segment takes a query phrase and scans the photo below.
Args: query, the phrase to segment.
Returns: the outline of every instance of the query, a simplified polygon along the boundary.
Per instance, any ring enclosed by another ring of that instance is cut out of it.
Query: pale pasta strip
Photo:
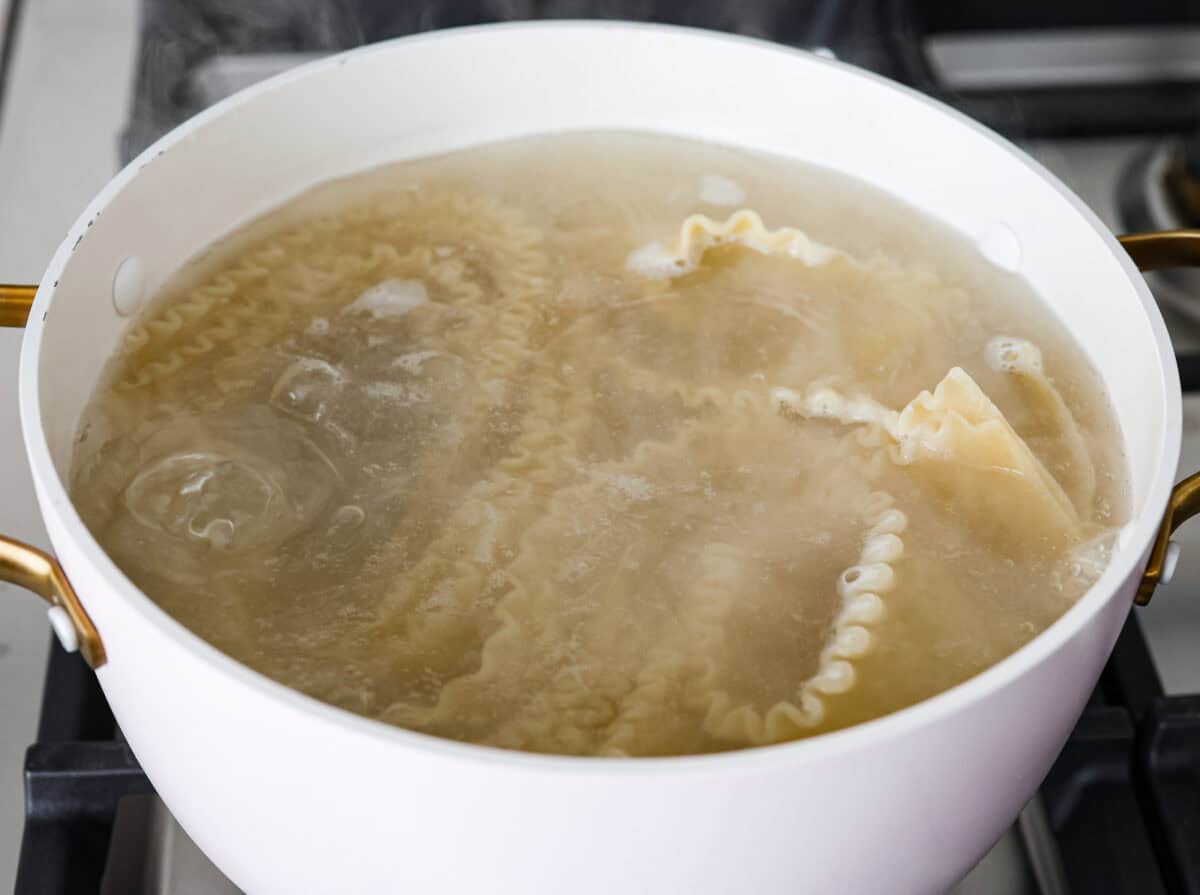
[[[876,424],[894,440],[891,456],[895,464],[914,467],[927,475],[932,485],[961,505],[977,524],[1029,542],[1047,538],[1055,542],[1078,539],[1083,526],[1066,493],[965,370],[956,367],[950,370],[932,392],[922,392],[897,414],[862,396],[846,398],[827,386],[817,386],[802,396],[787,388],[775,388],[772,396],[781,410],[801,416]]]
[[[989,341],[985,350],[987,361],[993,369],[1007,374],[1020,383],[1026,393],[1027,403],[1049,418],[1050,427],[1065,449],[1069,481],[1062,483],[1071,495],[1076,511],[1083,517],[1090,513],[1096,490],[1096,470],[1084,437],[1075,418],[1058,390],[1046,374],[1040,349],[1030,341],[1007,336],[997,336]]]

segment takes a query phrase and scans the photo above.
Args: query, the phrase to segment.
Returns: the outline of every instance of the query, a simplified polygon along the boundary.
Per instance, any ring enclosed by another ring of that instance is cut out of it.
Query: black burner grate
[[[15,894],[25,895],[80,895],[100,892],[118,803],[126,796],[154,791],[127,745],[121,741],[112,714],[94,675],[77,655],[68,655],[54,639],[51,644],[37,742],[27,750],[25,764],[25,797],[26,821],[20,852]]]

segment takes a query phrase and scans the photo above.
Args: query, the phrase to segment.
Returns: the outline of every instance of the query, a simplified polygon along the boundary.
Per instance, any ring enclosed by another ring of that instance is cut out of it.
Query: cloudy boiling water
[[[810,735],[900,708],[966,679],[1014,650],[1056,619],[1101,571],[1110,530],[1124,520],[1125,484],[1114,418],[1084,357],[1020,279],[990,266],[973,247],[884,193],[818,167],[662,137],[594,133],[539,137],[388,167],[318,188],[224,240],[175,277],[131,328],[84,414],[73,469],[73,496],[91,530],[127,575],[170,614],[224,651],[279,681],[355,712],[443,736],[537,751],[638,755],[713,751]],[[776,389],[803,394],[814,382],[898,410],[959,366],[975,380],[1075,506],[1069,527],[1038,527],[1038,497],[999,513],[990,497],[1008,490],[958,446],[923,464],[899,464],[884,428],[812,418],[780,406]],[[768,228],[792,227],[847,254],[821,264],[726,244],[708,250],[693,273],[656,281],[627,259],[654,242],[669,256],[688,214],[705,213],[717,226],[740,208],[757,211]],[[1011,359],[1041,353],[1040,375],[1016,376]]]

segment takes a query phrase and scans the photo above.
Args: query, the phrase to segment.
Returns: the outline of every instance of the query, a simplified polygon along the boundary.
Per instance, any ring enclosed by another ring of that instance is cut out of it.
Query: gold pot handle
[[[28,285],[8,285],[0,284],[0,326],[7,327],[23,327],[27,321],[32,303],[36,293],[36,286]]]
[[[1195,473],[1177,484],[1173,489],[1151,551],[1150,558],[1137,591],[1135,601],[1139,606],[1148,604],[1168,565],[1173,565],[1175,557],[1169,559],[1171,534],[1186,521],[1200,512],[1200,473]],[[1200,230],[1175,230],[1120,236],[1120,242],[1140,270],[1147,271],[1173,267],[1200,266]]]
[[[76,645],[90,667],[98,668],[106,662],[105,650],[95,627],[83,607],[56,559],[40,550],[0,536],[0,580],[9,582],[39,594],[51,605],[51,621],[65,647]],[[36,286],[0,285],[0,326],[23,327],[27,320],[36,290]]]
[[[42,551],[27,545],[0,536],[0,581],[6,581],[37,593],[51,605],[51,620],[64,646],[70,649],[72,636],[88,665],[95,670],[106,662],[106,654],[98,633],[56,559]]]

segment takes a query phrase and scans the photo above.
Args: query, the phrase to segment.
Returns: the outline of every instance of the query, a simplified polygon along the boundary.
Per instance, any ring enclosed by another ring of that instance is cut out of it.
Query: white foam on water
[[[702,183],[700,195],[701,200],[710,204],[729,207],[740,204],[746,197],[745,190],[734,180],[716,174],[707,174],[702,177]]]
[[[422,282],[418,280],[387,279],[369,288],[343,309],[343,313],[368,313],[375,319],[404,315],[429,301],[427,290]]]
[[[419,373],[424,362],[434,357],[441,356],[442,352],[431,350],[424,350],[409,353],[402,355],[394,360],[392,365],[402,369],[411,374],[415,374]]]
[[[1018,372],[1030,374],[1040,374],[1043,370],[1042,351],[1033,343],[1024,339],[1006,336],[997,336],[988,342],[985,351],[985,357],[990,367],[999,372]]]
[[[658,242],[654,242],[635,250],[628,256],[626,264],[628,270],[649,279],[666,279],[680,274],[687,266],[686,261]]]

